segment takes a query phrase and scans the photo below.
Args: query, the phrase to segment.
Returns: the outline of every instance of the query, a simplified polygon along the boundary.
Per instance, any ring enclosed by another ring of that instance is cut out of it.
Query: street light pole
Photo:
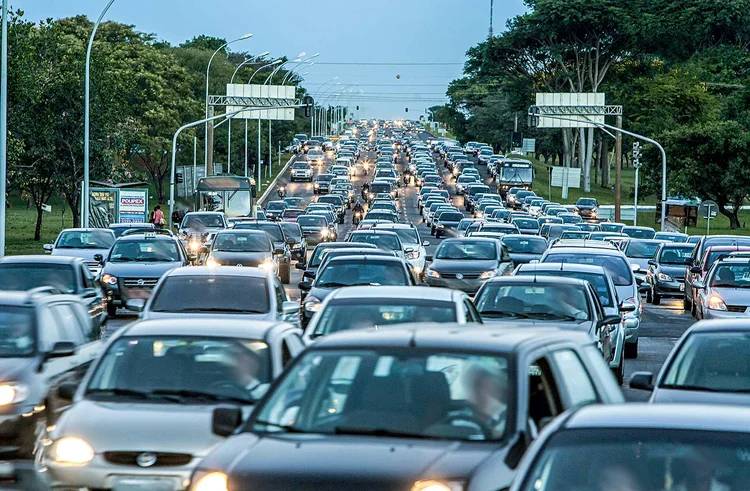
[[[0,257],[5,257],[6,194],[7,154],[7,107],[8,103],[7,94],[7,73],[8,43],[7,39],[8,31],[8,0],[2,0],[2,25],[1,29],[2,37],[0,52],[0,164],[0,196],[2,200],[0,207]]]
[[[82,215],[83,219],[82,227],[88,227],[89,223],[90,171],[90,145],[89,141],[90,135],[90,63],[91,53],[95,36],[99,26],[114,0],[109,0],[93,27],[89,40],[86,54],[85,67],[85,92],[84,115],[84,162],[83,201],[82,206],[84,207]],[[6,0],[4,0],[3,21],[3,27],[7,32],[7,27],[5,26],[7,10]],[[5,36],[3,36],[3,43],[5,43]],[[2,73],[5,74],[7,70]]]
[[[215,56],[222,50],[229,45],[242,40],[248,39],[253,36],[250,32],[234,40],[226,42],[215,51],[210,58],[206,71],[205,109],[205,117],[206,121],[204,147],[205,145],[205,154],[204,159],[205,175],[208,176],[209,146],[209,128],[208,123],[212,121],[209,117],[209,86],[210,66]]]
[[[258,110],[258,143],[257,166],[256,173],[257,179],[256,184],[256,188],[260,189],[262,175],[261,171],[261,115],[260,110]],[[260,72],[266,68],[273,66],[282,62],[281,58],[274,61],[260,68],[253,73],[248,81],[248,85],[251,83],[255,75]],[[245,144],[247,148],[247,126],[246,129],[246,142]]]

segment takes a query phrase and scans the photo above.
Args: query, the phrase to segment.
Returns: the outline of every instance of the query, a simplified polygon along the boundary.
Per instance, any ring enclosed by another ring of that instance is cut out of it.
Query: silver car
[[[158,284],[149,300],[130,300],[126,306],[132,310],[141,311],[142,319],[157,319],[190,317],[217,318],[228,318],[240,320],[264,320],[268,321],[297,323],[299,316],[299,303],[288,300],[287,293],[273,270],[249,267],[231,266],[184,267],[172,270],[165,274]]]
[[[727,258],[716,262],[706,275],[705,282],[695,281],[691,284],[697,293],[696,311],[699,319],[750,318],[750,258]]]
[[[45,244],[43,247],[46,252],[54,256],[70,256],[82,258],[93,275],[97,277],[101,272],[102,267],[101,262],[95,259],[96,255],[106,256],[116,239],[114,231],[109,229],[85,228],[76,228],[61,231],[54,244]]]
[[[283,369],[303,348],[299,330],[289,324],[221,319],[186,319],[139,321],[124,328],[116,334],[78,387],[68,384],[61,386],[57,394],[63,399],[72,400],[71,406],[49,431],[36,459],[38,468],[51,487],[110,489],[184,490],[197,463],[224,440],[212,433],[212,415],[216,406],[230,404],[241,407],[245,416]]]

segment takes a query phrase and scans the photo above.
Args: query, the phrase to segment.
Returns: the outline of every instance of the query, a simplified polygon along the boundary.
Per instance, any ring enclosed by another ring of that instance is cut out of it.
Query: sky
[[[461,76],[466,51],[487,37],[489,27],[490,0],[381,0],[364,2],[359,0],[284,0],[251,2],[247,0],[115,0],[105,19],[133,25],[140,31],[155,34],[158,38],[176,45],[201,34],[232,39],[252,32],[253,38],[233,44],[234,50],[255,53],[269,52],[274,56],[296,57],[301,51],[310,56],[320,52],[313,65],[299,71],[308,73],[303,84],[320,102],[331,101],[339,94],[339,102],[350,107],[357,118],[417,119],[428,107],[446,102],[445,92],[450,81]],[[83,14],[95,20],[108,0],[11,0],[11,8],[24,10],[26,19],[35,21]],[[507,20],[524,12],[523,0],[496,0],[493,18],[495,34],[502,31]]]

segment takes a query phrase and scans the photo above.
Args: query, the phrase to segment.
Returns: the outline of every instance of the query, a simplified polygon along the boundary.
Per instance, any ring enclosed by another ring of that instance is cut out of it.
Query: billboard
[[[147,190],[131,190],[121,189],[119,196],[119,221],[122,223],[145,223],[148,215],[147,200]]]
[[[588,122],[604,123],[603,109],[605,105],[605,93],[536,93],[536,106],[543,107],[550,113],[549,109],[557,107],[575,107],[577,111],[573,114],[567,113],[563,110],[553,113],[557,116],[576,121],[563,120],[552,118],[547,118],[542,115],[539,116],[538,124],[537,128],[570,128],[591,127],[595,126]],[[586,114],[586,106],[592,106],[592,113],[584,116],[580,114]],[[601,108],[595,115],[594,107]]]
[[[284,85],[232,84],[227,84],[227,96],[250,97],[258,97],[276,99],[295,99],[296,93],[296,86]],[[253,109],[240,112],[232,118],[241,119],[284,120],[290,121],[294,120],[294,108],[283,108],[279,109]],[[232,112],[241,109],[241,107],[235,106],[227,106],[225,111]]]

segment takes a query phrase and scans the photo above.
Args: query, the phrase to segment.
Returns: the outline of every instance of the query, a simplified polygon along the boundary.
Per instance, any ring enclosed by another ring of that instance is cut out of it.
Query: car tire
[[[661,295],[654,293],[652,297],[652,304],[655,305],[660,305],[661,301]]]
[[[688,302],[688,299],[686,295],[684,295],[683,298],[683,307],[684,311],[691,311],[692,313],[692,306],[690,302]]]
[[[439,231],[436,231],[435,235],[436,239],[440,239],[442,236],[442,235],[441,231],[437,230]]]
[[[649,288],[646,293],[646,302],[648,303],[652,303],[653,299],[652,290],[653,289]]]
[[[116,317],[117,310],[117,306],[112,303],[107,303],[107,315],[110,319]]]
[[[622,386],[624,382],[624,361],[622,358],[619,365],[616,369],[613,370],[613,374],[615,377],[617,381],[618,385]]]
[[[691,305],[690,310],[691,316],[697,320],[699,320],[698,308],[697,307],[695,303],[696,302],[691,302]]]
[[[280,280],[283,284],[287,285],[290,284],[291,280],[291,275],[290,266],[289,262],[281,267],[279,272]]]
[[[639,339],[634,343],[625,343],[624,348],[624,354],[625,358],[633,359],[637,359],[638,355],[638,351]]]

